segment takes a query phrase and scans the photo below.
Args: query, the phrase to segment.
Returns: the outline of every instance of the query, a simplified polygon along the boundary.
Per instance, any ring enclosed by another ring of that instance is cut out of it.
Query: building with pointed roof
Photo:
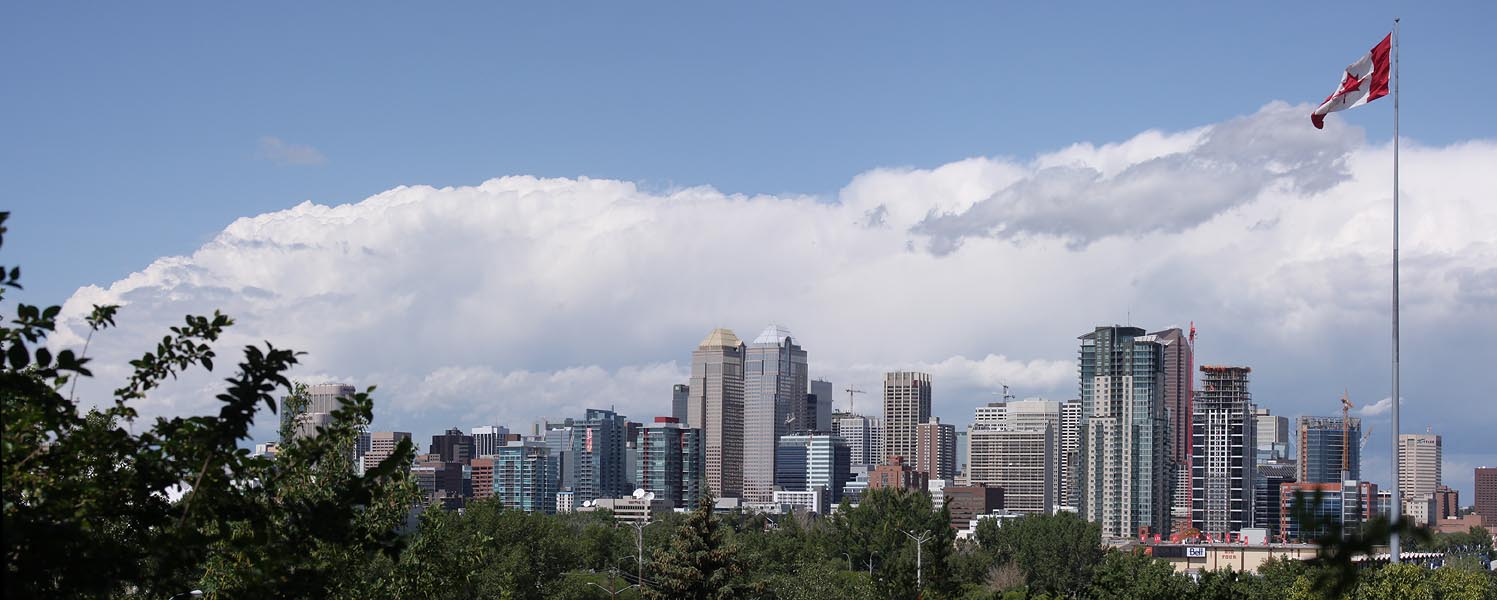
[[[693,352],[691,378],[688,384],[687,426],[702,430],[705,480],[707,489],[715,498],[739,498],[742,493],[743,466],[744,398],[744,360],[746,349],[741,340],[729,329],[718,328],[709,333]]]
[[[787,329],[778,325],[769,325],[747,348],[744,359],[743,436],[743,455],[756,458],[743,463],[743,498],[751,502],[772,502],[775,482],[775,456],[780,438],[803,427],[799,424],[804,417],[805,399],[809,382],[806,352],[800,347]]]

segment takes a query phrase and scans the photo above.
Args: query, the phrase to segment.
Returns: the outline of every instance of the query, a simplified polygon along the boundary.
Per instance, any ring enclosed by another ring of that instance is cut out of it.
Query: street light
[[[636,587],[636,584],[629,585],[623,588],[615,589],[606,588],[594,582],[588,581],[587,583],[596,587],[605,592],[609,593],[610,597],[618,598],[618,595],[631,588]],[[614,585],[613,581],[619,571],[614,567],[610,569],[610,588]]]
[[[930,531],[922,531],[918,537],[910,531],[904,530],[899,530],[917,543],[917,592],[923,588],[922,570],[923,560],[923,543],[930,539],[932,535]]]
[[[873,565],[874,563],[873,556],[880,554],[876,551],[871,551],[867,560],[868,576],[872,577]]]
[[[847,557],[848,562],[849,566],[849,571],[853,571],[854,569],[853,563],[851,555],[847,552],[843,552],[844,556]]]
[[[642,532],[644,528],[653,523],[653,521],[645,522],[634,521],[628,524],[636,530],[636,546],[637,552],[635,556],[637,559],[637,577],[641,588],[644,582],[643,575],[643,553]]]

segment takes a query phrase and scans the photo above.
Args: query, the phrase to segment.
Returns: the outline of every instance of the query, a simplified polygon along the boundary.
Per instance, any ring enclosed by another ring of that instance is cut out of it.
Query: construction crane
[[[854,394],[861,394],[866,392],[853,386],[845,389],[845,390],[849,395],[849,414],[856,414],[854,408]]]
[[[1343,445],[1342,452],[1342,467],[1341,471],[1343,481],[1349,476],[1349,411],[1355,405],[1349,400],[1348,393],[1345,389],[1341,400],[1343,417],[1342,426],[1343,434],[1342,441]]]
[[[1373,424],[1369,424],[1367,429],[1362,435],[1359,446],[1359,451],[1363,452],[1365,451],[1365,447],[1373,432],[1374,426]]]

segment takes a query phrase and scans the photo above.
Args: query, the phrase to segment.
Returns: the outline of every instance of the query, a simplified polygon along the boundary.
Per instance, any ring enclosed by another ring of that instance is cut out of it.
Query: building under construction
[[[1298,419],[1297,433],[1298,451],[1298,473],[1297,480],[1301,483],[1340,483],[1346,480],[1360,480],[1360,457],[1361,419],[1353,417],[1325,417],[1305,416]]]
[[[1191,423],[1191,526],[1204,534],[1218,535],[1253,526],[1253,485],[1255,453],[1255,429],[1254,408],[1248,387],[1249,367],[1204,365],[1199,368],[1202,375],[1200,387],[1195,391]]]

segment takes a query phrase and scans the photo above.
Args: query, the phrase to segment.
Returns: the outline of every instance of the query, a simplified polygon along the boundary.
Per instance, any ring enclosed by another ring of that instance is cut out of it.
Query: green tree
[[[1373,569],[1361,578],[1352,594],[1353,600],[1428,600],[1434,598],[1428,569],[1418,565],[1406,563],[1388,565]]]
[[[1308,567],[1304,561],[1285,557],[1270,557],[1258,566],[1256,572],[1263,581],[1265,588],[1278,591],[1290,589],[1298,578],[1307,573]]]
[[[874,577],[881,594],[888,597],[913,598],[923,591],[950,596],[959,585],[951,573],[950,558],[955,548],[955,534],[949,524],[949,512],[944,506],[937,510],[925,492],[891,489],[878,489],[865,491],[857,508],[844,503],[833,519],[832,534],[838,554],[847,551],[855,565],[874,564]],[[918,550],[912,536],[927,538]],[[925,590],[917,590],[917,579],[923,579]]]
[[[1249,573],[1237,571],[1229,568],[1221,570],[1207,570],[1200,573],[1191,596],[1199,600],[1244,600],[1273,597],[1267,590],[1262,577]]]
[[[849,600],[871,600],[879,597],[872,580],[865,572],[845,571],[845,563],[831,562],[802,564],[789,573],[778,574],[770,579],[768,589],[777,600],[817,600],[827,598],[839,598]]]
[[[335,595],[353,579],[349,570],[400,550],[393,526],[408,508],[399,494],[408,483],[400,467],[410,461],[411,447],[404,443],[388,460],[360,476],[328,476],[346,456],[341,440],[370,420],[372,402],[362,393],[334,413],[328,436],[292,442],[281,459],[253,457],[242,447],[261,404],[274,411],[276,391],[295,392],[284,373],[297,363],[297,353],[269,345],[244,347],[242,360],[221,394],[218,415],[158,419],[144,427],[132,405],[189,368],[213,369],[217,355],[211,346],[233,322],[227,315],[188,316],[150,351],[130,363],[134,370],[127,382],[96,410],[83,412],[73,395],[75,379],[90,376],[84,351],[95,334],[114,325],[118,306],[96,306],[86,321],[90,329],[83,352],[49,350],[46,344],[61,310],[17,303],[15,318],[0,328],[0,412],[4,412],[0,464],[4,503],[5,593],[10,598],[166,597],[200,586],[212,594],[275,598]],[[0,268],[0,293],[20,289],[20,270]],[[0,212],[0,244],[9,214]]]
[[[328,424],[312,436],[295,436],[292,424],[283,425],[282,441],[275,459],[248,461],[245,480],[254,482],[226,500],[217,525],[227,534],[213,537],[203,569],[202,587],[212,595],[230,597],[305,597],[323,595],[357,597],[366,584],[361,569],[372,553],[397,553],[405,541],[396,533],[422,495],[404,471],[410,454],[389,459],[360,475],[354,471],[352,452],[359,434],[365,431],[372,417],[372,400],[368,391],[344,398]],[[306,387],[297,384],[287,404],[306,404]]]
[[[976,537],[981,548],[992,554],[997,563],[1013,562],[1023,570],[1029,587],[1032,591],[1067,597],[1076,597],[1089,585],[1094,567],[1102,557],[1100,527],[1071,513],[1062,513],[1054,515],[1029,515],[1006,522],[988,519],[979,522]]]
[[[1436,598],[1443,600],[1489,600],[1497,598],[1497,578],[1489,572],[1453,568],[1447,566],[1433,571],[1430,575],[1430,583]]]
[[[1166,600],[1186,597],[1191,591],[1189,578],[1176,572],[1169,563],[1137,552],[1112,550],[1105,553],[1101,561],[1095,568],[1089,591],[1089,597],[1099,600]]]
[[[1316,593],[1322,593],[1329,597],[1345,596],[1365,579],[1364,566],[1357,559],[1362,556],[1373,554],[1389,543],[1392,534],[1397,531],[1408,547],[1418,547],[1429,542],[1429,531],[1415,526],[1411,519],[1403,519],[1395,527],[1388,519],[1380,517],[1345,528],[1340,519],[1319,517],[1310,507],[1322,505],[1323,493],[1318,491],[1311,495],[1297,494],[1293,502],[1291,513],[1303,531],[1319,532],[1313,540],[1318,547],[1315,557],[1307,562],[1307,575],[1313,578],[1309,588]]]
[[[744,597],[746,589],[739,580],[745,569],[738,559],[736,548],[727,541],[723,525],[713,513],[714,501],[709,497],[705,497],[677,531],[669,546],[655,551],[645,589],[645,597],[663,600],[727,600]]]

